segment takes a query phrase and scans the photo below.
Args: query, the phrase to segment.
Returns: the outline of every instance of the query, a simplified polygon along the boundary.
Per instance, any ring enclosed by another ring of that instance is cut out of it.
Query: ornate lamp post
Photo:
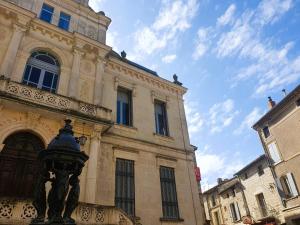
[[[71,124],[71,120],[65,120],[65,126],[60,130],[58,135],[51,141],[46,150],[42,150],[39,155],[40,165],[40,172],[35,190],[35,199],[33,203],[37,211],[37,217],[31,221],[32,225],[50,224],[54,225],[75,224],[75,220],[70,217],[72,213],[78,204],[80,189],[78,176],[80,175],[85,162],[88,160],[88,156],[83,152],[81,152],[78,138],[74,137],[74,135]],[[47,181],[51,182],[51,187],[47,199],[45,185]],[[45,217],[47,206],[48,202],[48,212],[47,210],[48,221],[45,223]],[[66,196],[68,198],[65,205]]]

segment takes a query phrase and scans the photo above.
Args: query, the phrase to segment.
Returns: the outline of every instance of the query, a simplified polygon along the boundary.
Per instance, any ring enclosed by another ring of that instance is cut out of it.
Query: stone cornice
[[[107,63],[108,68],[115,72],[124,74],[125,75],[130,76],[131,78],[139,80],[147,83],[156,88],[163,89],[168,91],[174,94],[178,94],[183,95],[186,93],[187,89],[183,87],[177,85],[167,80],[160,77],[152,76],[154,75],[150,74],[123,62],[117,59],[110,57]]]

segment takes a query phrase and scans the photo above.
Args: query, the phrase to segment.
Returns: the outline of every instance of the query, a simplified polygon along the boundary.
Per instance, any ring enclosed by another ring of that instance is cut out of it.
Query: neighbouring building
[[[253,128],[257,131],[262,143],[264,150],[271,160],[272,167],[277,183],[277,188],[279,189],[282,199],[284,207],[283,211],[286,222],[289,225],[296,225],[300,224],[300,199],[299,195],[300,179],[300,169],[299,165],[300,161],[300,140],[299,136],[300,132],[300,86],[298,86],[287,95],[277,104],[269,97],[269,106],[270,110],[254,124]]]
[[[88,0],[0,0],[0,7],[0,224],[28,224],[31,218],[35,216],[35,211],[31,203],[37,170],[37,155],[39,150],[44,148],[57,133],[66,118],[71,119],[75,134],[81,142],[82,148],[90,157],[80,177],[81,181],[80,204],[73,215],[78,224],[115,224],[129,225],[133,224],[154,225],[158,224],[203,225],[202,206],[199,197],[199,190],[195,173],[195,158],[194,147],[190,145],[184,108],[183,96],[187,91],[174,75],[174,83],[160,78],[157,73],[127,59],[124,51],[120,55],[106,45],[106,33],[111,21],[103,12],[94,12],[88,5]]]
[[[261,223],[262,224],[267,223],[276,222],[276,224],[284,224],[285,221],[282,213],[283,207],[279,192],[276,186],[276,182],[273,176],[272,171],[270,167],[269,161],[266,155],[262,155],[243,168],[235,174],[239,179],[240,183],[243,188],[244,197],[247,204],[248,215],[251,216],[252,221],[257,224]]]
[[[247,165],[235,174],[234,178],[223,180],[219,178],[216,186],[208,190],[203,193],[205,211],[206,213],[206,219],[209,220],[211,225],[233,225],[252,224],[259,225],[284,224],[285,220],[282,213],[283,207],[269,163],[267,156],[263,155]]]

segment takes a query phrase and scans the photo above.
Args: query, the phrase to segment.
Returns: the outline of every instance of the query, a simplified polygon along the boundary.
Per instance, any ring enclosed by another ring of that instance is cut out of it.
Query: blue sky
[[[282,89],[290,91],[300,82],[300,0],[159,0],[90,0],[90,5],[96,11],[102,10],[113,20],[108,32],[107,42],[117,53],[125,49],[128,58],[157,71],[160,76],[170,80],[175,72],[179,79],[189,90],[185,97],[185,104],[191,140],[192,144],[198,146],[197,160],[202,172],[202,187],[206,189],[215,183],[218,177],[226,178],[263,153],[259,138],[251,127],[267,110],[267,97],[271,96],[276,101],[280,101],[283,96]]]

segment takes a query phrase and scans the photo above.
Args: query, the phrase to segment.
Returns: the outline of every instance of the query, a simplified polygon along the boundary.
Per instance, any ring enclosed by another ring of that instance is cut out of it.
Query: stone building
[[[252,162],[247,165],[235,174],[234,178],[227,180],[218,179],[218,185],[208,190],[203,193],[205,211],[206,213],[206,219],[209,220],[211,225],[240,225],[245,224],[248,220],[249,224],[255,224],[259,225],[266,224],[284,224],[285,220],[282,212],[283,208],[279,193],[276,186],[276,183],[269,165],[268,159],[264,154]]]
[[[278,190],[276,186],[276,183],[271,170],[268,159],[266,155],[262,155],[235,174],[238,177],[243,188],[244,197],[247,204],[248,212],[251,217],[252,221],[257,222],[261,221],[270,222],[275,222],[278,224],[282,224],[285,222],[282,211],[283,207]]]
[[[0,0],[0,166],[0,224],[28,224],[35,212],[31,202],[37,169],[37,155],[57,133],[66,118],[71,119],[76,136],[80,137],[82,148],[90,157],[80,177],[81,183],[80,204],[73,216],[79,224],[141,224],[145,225],[170,224],[203,225],[202,210],[195,173],[194,148],[190,145],[183,103],[183,96],[187,91],[176,78],[173,83],[159,77],[157,73],[127,59],[125,51],[120,55],[106,45],[106,33],[111,21],[103,12],[94,12],[88,5],[88,0]]]
[[[298,86],[287,95],[277,104],[269,97],[269,106],[270,110],[252,127],[257,131],[265,151],[271,160],[272,168],[277,182],[277,186],[280,192],[284,207],[283,211],[286,223],[290,225],[295,224],[300,224],[300,200],[299,196],[300,174],[299,161],[300,163],[300,141],[299,137],[300,129],[299,123],[300,117],[300,86]]]

